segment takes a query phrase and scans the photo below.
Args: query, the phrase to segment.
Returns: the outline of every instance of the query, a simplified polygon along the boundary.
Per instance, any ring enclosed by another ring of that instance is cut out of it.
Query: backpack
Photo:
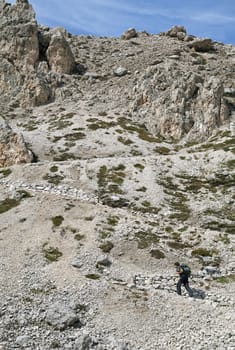
[[[191,275],[191,270],[189,266],[185,264],[182,264],[181,266],[184,272],[187,276],[188,277],[192,276]]]

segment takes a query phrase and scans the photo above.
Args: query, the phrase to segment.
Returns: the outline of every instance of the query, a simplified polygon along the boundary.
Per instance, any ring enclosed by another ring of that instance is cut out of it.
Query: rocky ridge
[[[62,28],[49,29],[36,23],[34,11],[27,0],[18,0],[13,6],[0,0],[1,47],[0,52],[1,116],[0,127],[0,250],[0,350],[25,349],[117,350],[186,349],[234,349],[234,292],[235,288],[234,229],[235,134],[234,121],[234,47],[189,35],[184,27],[176,26],[166,32],[152,35],[131,28],[119,38],[98,38],[91,36],[72,36]],[[191,299],[184,293],[180,298],[175,292],[176,277],[173,264],[176,260],[189,263],[194,274],[190,282],[195,296]]]

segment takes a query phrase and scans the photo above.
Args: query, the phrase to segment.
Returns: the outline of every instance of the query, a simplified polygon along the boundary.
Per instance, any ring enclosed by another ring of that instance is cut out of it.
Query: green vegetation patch
[[[209,215],[214,216],[221,219],[227,219],[225,220],[235,221],[235,207],[231,205],[226,205],[219,209],[208,209],[203,212],[203,215]]]
[[[74,235],[74,239],[76,239],[78,241],[82,240],[85,236],[79,233],[78,233]]]
[[[224,167],[229,169],[230,170],[235,170],[235,159],[230,159],[232,160],[228,160],[224,166]]]
[[[137,203],[131,203],[129,206],[132,210],[143,213],[146,213],[157,214],[161,209],[157,207],[151,205],[151,203],[147,201],[145,201],[141,203],[142,205],[141,207],[137,205],[135,204]]]
[[[168,148],[163,146],[159,147],[161,146],[157,147],[155,147],[154,150],[156,153],[163,155],[167,155],[172,151]]]
[[[173,195],[175,191],[179,190],[179,186],[174,181],[173,183],[173,178],[169,176],[165,176],[167,177],[160,178],[158,181],[159,185],[163,186],[164,189],[163,189],[165,193],[170,194],[172,194]],[[169,190],[170,192],[166,191]],[[173,194],[172,192],[173,190]]]
[[[64,178],[63,176],[57,174],[53,175],[47,174],[44,176],[43,175],[43,179],[47,181],[49,181],[47,182],[55,185],[57,185],[55,186],[59,185]]]
[[[1,214],[8,211],[13,208],[18,206],[20,204],[20,200],[8,198],[4,199],[6,200],[0,201],[0,214]]]
[[[157,259],[161,259],[165,258],[165,254],[161,251],[157,249],[152,249],[150,253],[152,257]]]
[[[93,280],[97,280],[101,278],[101,276],[97,274],[93,273],[85,275],[85,277]]]
[[[107,218],[107,221],[108,225],[115,226],[117,225],[119,221],[119,217],[114,215],[110,216]]]
[[[125,166],[121,164],[117,165],[119,166],[113,167],[108,169],[105,165],[100,167],[99,171],[97,175],[98,179],[99,192],[100,194],[111,193],[122,194],[123,192],[120,187],[124,181],[125,177]]]
[[[94,217],[95,216],[87,216],[83,219],[86,221],[93,221]]]
[[[235,234],[235,223],[230,223],[215,221],[211,221],[203,224],[203,227],[206,229],[208,229],[216,231],[221,231],[225,232],[229,234]]]
[[[67,134],[63,137],[68,141],[75,141],[83,139],[86,137],[86,134],[82,132],[74,132],[72,133]]]
[[[49,124],[50,123],[48,130],[60,130],[68,127],[74,124],[73,123],[73,122],[69,120],[75,115],[72,113],[68,113],[67,115],[63,115],[59,117],[55,116],[51,117]]]
[[[193,176],[191,176],[185,173],[183,173],[176,175],[178,178],[182,179],[181,184],[184,187],[185,191],[189,192],[196,193],[202,189],[206,189],[212,192],[216,192],[218,187],[224,191],[228,190],[233,186],[235,185],[235,174],[226,173],[217,173],[219,172],[215,173],[213,177],[209,178]]]
[[[105,229],[101,231],[100,234],[99,233],[101,239],[105,239],[110,237],[112,235],[112,231],[107,229]]]
[[[12,172],[11,169],[7,168],[3,169],[0,169],[0,174],[4,176],[5,177],[9,176]]]
[[[83,139],[86,137],[86,134],[82,132],[72,132],[74,133],[69,133],[62,136],[55,136],[53,140],[55,142],[59,141],[61,139],[65,139],[67,141],[75,141]]]
[[[182,192],[178,191],[179,192],[175,192],[171,199],[168,199],[168,204],[175,212],[169,215],[169,218],[172,219],[176,219],[180,221],[185,221],[189,219],[191,211],[188,205],[187,204],[187,198]]]
[[[56,216],[51,218],[53,225],[53,226],[57,227],[61,225],[64,220],[64,217],[60,215]]]
[[[174,241],[168,241],[167,244],[170,248],[178,250],[184,249],[192,246],[188,244],[189,243]]]
[[[213,249],[201,248],[197,248],[199,249],[192,250],[191,255],[197,257],[212,257],[213,255],[218,253],[217,250]]]
[[[44,246],[43,248],[43,252],[44,256],[48,262],[54,262],[58,261],[58,260],[63,254],[59,251],[57,247],[56,248],[52,247],[48,247]]]
[[[107,196],[102,198],[102,203],[105,205],[107,205],[113,208],[119,208],[128,207],[130,205],[129,200],[123,197],[119,197],[118,199],[114,199],[111,197]]]
[[[142,156],[143,155],[141,151],[135,149],[131,149],[130,151],[131,155],[135,157],[138,156]]]
[[[115,226],[118,225],[119,221],[120,220],[118,216],[114,215],[111,215],[107,217],[107,222],[103,222],[104,224],[104,226],[99,231],[99,237],[102,239],[106,239],[112,236],[112,235],[115,230]],[[105,248],[106,250],[106,247]]]
[[[135,163],[137,164],[133,164],[135,165],[133,166],[141,171],[144,171],[142,170],[146,167],[145,166],[139,163]]]
[[[144,186],[141,187],[136,189],[136,191],[141,192],[146,192],[147,188]]]
[[[170,220],[171,219],[175,219],[183,222],[189,219],[191,212],[190,208],[188,206],[185,201],[184,199],[184,201],[181,199],[175,199],[177,200],[170,201],[169,204],[175,211],[175,212],[169,215]]]
[[[98,120],[94,123],[95,122],[88,124],[88,127],[89,129],[94,131],[100,129],[107,129],[113,127],[117,125],[116,122],[112,121],[110,122]],[[89,119],[88,120],[89,122]]]
[[[108,253],[112,250],[114,246],[112,242],[111,241],[107,241],[103,243],[98,247],[105,253]]]
[[[145,207],[150,207],[151,205],[152,204],[148,201],[146,200],[142,202],[141,205],[143,205]]]
[[[221,283],[221,284],[225,284],[235,282],[235,274],[231,274],[226,276],[216,277],[214,279],[215,281]]]
[[[159,242],[159,237],[154,233],[150,230],[146,230],[148,231],[139,231],[135,233],[135,237],[137,238],[138,246],[139,249],[145,249],[149,247],[153,244],[155,244]]]
[[[58,171],[58,166],[54,165],[50,168],[51,173],[52,171],[53,173]]]
[[[131,132],[135,132],[139,138],[147,142],[156,143],[162,142],[161,141],[161,139],[152,135],[142,123],[142,125],[132,124],[134,123],[130,120],[126,118],[122,117],[121,116],[118,120],[119,125],[124,129]]]
[[[179,232],[173,231],[175,232],[171,232],[171,235],[174,240],[179,241],[181,240],[181,233]]]
[[[53,157],[53,161],[63,162],[64,161],[72,160],[76,160],[77,158],[73,153],[65,152],[61,152],[61,153]]]
[[[224,234],[224,235],[219,234],[219,236],[218,240],[224,243],[225,244],[230,244],[230,241],[231,243],[229,236],[228,238],[228,234]]]
[[[214,177],[210,179],[208,179],[208,184],[213,187],[218,187],[220,186],[224,188],[224,189],[228,189],[233,186],[235,186],[235,174],[229,174],[231,173],[226,174],[222,173],[216,173]]]
[[[119,141],[119,142],[127,146],[130,145],[134,143],[131,139],[120,136],[116,139]]]
[[[234,152],[235,150],[235,138],[234,136],[228,138],[222,142],[215,143],[211,142],[209,142],[205,144],[200,145],[199,147],[194,149],[194,151],[199,152],[201,152],[209,150],[215,150],[213,151],[221,150]]]
[[[168,177],[163,178],[158,181],[159,184],[164,187],[163,191],[170,196],[170,197],[166,199],[167,202],[170,207],[174,212],[172,214],[168,214],[170,219],[175,219],[179,221],[185,221],[189,219],[191,212],[191,211],[187,203],[187,197],[179,187],[179,185],[174,182],[173,183],[173,178],[168,176]]]
[[[206,222],[202,224],[204,228],[217,231],[221,231],[232,234],[235,234],[235,210],[234,206],[230,205],[226,205],[219,209],[208,209],[203,212],[203,217],[210,216],[214,217],[217,219],[210,220],[206,220]]]
[[[23,123],[19,123],[16,125],[24,128],[24,129],[28,131],[32,131],[38,129],[39,123],[40,125],[39,121],[31,120],[30,119],[27,123],[21,124]]]

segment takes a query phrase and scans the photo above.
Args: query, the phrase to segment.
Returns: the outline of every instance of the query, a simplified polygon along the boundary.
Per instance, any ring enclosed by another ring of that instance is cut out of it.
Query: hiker
[[[190,268],[187,265],[181,264],[178,262],[175,263],[176,270],[179,275],[180,278],[177,284],[177,294],[181,295],[181,285],[183,284],[187,291],[190,297],[194,296],[193,295],[193,292],[191,288],[190,289],[189,284],[188,277],[190,276],[191,272]]]

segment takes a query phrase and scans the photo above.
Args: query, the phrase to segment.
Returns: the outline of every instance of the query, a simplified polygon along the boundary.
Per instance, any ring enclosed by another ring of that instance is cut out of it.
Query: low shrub
[[[7,198],[8,199],[6,199],[2,201],[0,201],[0,214],[1,214],[8,211],[13,208],[19,205],[20,204],[20,200]]]
[[[47,249],[44,245],[43,252],[44,256],[48,262],[54,262],[58,261],[58,260],[63,254],[59,251],[57,247],[56,248],[52,247],[48,247]]]
[[[7,169],[2,169],[0,170],[0,174],[4,176],[5,177],[9,176],[12,172],[11,169],[5,168]]]
[[[96,280],[100,279],[101,276],[97,274],[93,273],[85,275],[85,277],[91,279]]]
[[[53,225],[54,226],[58,227],[59,226],[61,225],[64,219],[63,216],[59,215],[51,218]]]
[[[193,250],[191,253],[192,257],[193,256],[209,257],[207,256],[212,257],[215,252],[216,252],[215,250],[211,250],[204,248],[200,248]]]
[[[102,243],[99,247],[104,253],[108,253],[112,250],[114,246],[112,242],[110,241],[109,241]]]
[[[152,249],[150,253],[152,257],[156,258],[157,259],[161,259],[165,258],[165,254],[159,250],[157,249]]]

